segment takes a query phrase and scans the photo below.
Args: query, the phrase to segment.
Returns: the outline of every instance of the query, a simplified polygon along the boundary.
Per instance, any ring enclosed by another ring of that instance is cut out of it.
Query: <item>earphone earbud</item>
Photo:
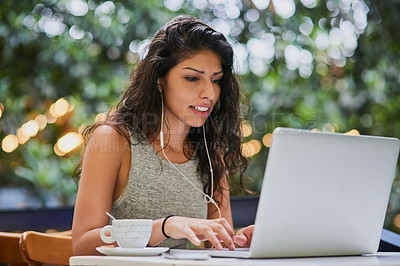
[[[161,84],[160,78],[158,78],[157,81],[157,88],[160,93],[162,93]]]

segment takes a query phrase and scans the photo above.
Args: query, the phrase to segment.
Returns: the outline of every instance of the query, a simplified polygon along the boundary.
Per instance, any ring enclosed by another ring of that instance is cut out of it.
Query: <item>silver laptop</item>
[[[171,253],[206,252],[212,256],[252,258],[353,255],[373,253],[377,252],[398,158],[400,143],[399,139],[369,136],[359,136],[283,128],[277,128],[273,134],[272,144],[270,149],[257,211],[251,247],[246,250],[171,250]]]

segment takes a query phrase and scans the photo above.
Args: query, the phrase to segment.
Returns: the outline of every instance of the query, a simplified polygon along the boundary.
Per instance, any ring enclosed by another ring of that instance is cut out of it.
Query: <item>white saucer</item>
[[[96,250],[103,254],[110,256],[155,256],[165,252],[169,250],[169,248],[167,247],[156,247],[136,248],[124,248],[118,247],[114,248],[102,247],[97,247]]]

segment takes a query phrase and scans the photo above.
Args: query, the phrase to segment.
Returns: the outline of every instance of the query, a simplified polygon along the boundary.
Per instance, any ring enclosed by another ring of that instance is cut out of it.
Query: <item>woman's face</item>
[[[215,52],[208,50],[204,50],[185,60],[178,64],[170,70],[164,79],[163,86],[165,109],[165,115],[170,126],[171,133],[190,129],[190,127],[199,127],[203,125],[212,111],[219,98],[221,89],[220,82],[223,75],[221,63],[219,56]]]

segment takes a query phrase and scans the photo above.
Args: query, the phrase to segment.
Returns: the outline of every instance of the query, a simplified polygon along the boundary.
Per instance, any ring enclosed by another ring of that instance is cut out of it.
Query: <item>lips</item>
[[[205,117],[209,115],[211,108],[210,106],[200,105],[198,106],[190,106],[190,108],[193,112],[196,115],[200,117]]]
[[[193,108],[199,111],[204,112],[208,111],[210,108],[209,107],[195,106]]]

